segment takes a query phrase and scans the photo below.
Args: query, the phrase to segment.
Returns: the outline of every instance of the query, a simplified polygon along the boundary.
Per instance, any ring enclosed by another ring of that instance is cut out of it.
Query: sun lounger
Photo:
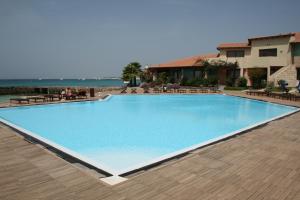
[[[300,92],[300,81],[298,81],[298,85],[297,85],[296,89],[298,92],[299,94]]]
[[[65,99],[68,100],[74,100],[78,97],[77,96],[76,94],[72,94],[68,95],[65,95]]]
[[[296,101],[300,100],[300,93],[291,93],[291,99],[290,100]]]
[[[156,88],[154,88],[153,91],[155,93],[160,93],[162,91],[160,89]]]
[[[200,93],[208,93],[209,91],[207,88],[201,87],[199,90]]]
[[[186,90],[184,89],[179,89],[178,92],[181,93],[186,93]]]
[[[288,92],[290,95],[290,100],[296,101],[300,99],[299,87],[298,89],[299,86],[296,86],[298,87],[292,89]]]
[[[196,89],[190,89],[190,93],[197,93],[199,91]]]
[[[33,100],[35,103],[40,100],[44,102],[46,101],[46,98],[42,96],[31,96],[27,98],[30,100],[28,101]]]
[[[292,99],[292,95],[290,93],[282,92],[270,92],[269,95],[270,97],[279,99],[283,99],[290,100]]]
[[[261,90],[248,90],[247,89],[246,94],[250,95],[259,96],[267,96],[268,94],[265,90],[265,89]]]
[[[44,95],[44,96],[47,101],[54,101],[55,99],[60,100],[61,100],[62,96],[58,94],[48,94]]]
[[[77,94],[77,98],[82,99],[89,97],[87,96],[87,92],[85,91],[79,91]]]
[[[218,89],[218,87],[213,87],[209,88],[209,91],[213,93],[221,93],[221,90]]]
[[[168,89],[167,88],[166,93],[173,93],[173,90],[172,89]]]
[[[19,98],[12,98],[11,97],[10,102],[14,102],[15,101],[19,103],[20,104],[23,102],[25,102],[29,104],[29,99],[26,97],[21,97]]]

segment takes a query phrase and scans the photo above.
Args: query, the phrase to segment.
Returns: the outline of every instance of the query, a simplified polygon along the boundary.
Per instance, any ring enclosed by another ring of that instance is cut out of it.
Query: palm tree
[[[124,67],[122,75],[122,79],[125,81],[130,81],[130,86],[134,86],[138,85],[136,83],[136,77],[139,77],[142,72],[141,68],[141,64],[137,62],[134,62],[130,63],[126,66]]]

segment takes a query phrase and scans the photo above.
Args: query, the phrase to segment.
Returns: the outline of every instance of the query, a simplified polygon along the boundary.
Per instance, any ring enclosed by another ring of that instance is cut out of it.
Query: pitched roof
[[[204,55],[199,55],[191,57],[185,58],[180,59],[160,64],[158,64],[150,65],[149,68],[166,68],[181,67],[185,67],[202,66],[201,61],[203,61],[210,58],[214,58],[218,57],[218,54],[206,54]]]
[[[247,44],[249,43],[221,43],[217,48],[218,50],[222,49],[233,48],[249,48],[251,47]]]
[[[300,43],[300,32],[295,32],[294,34],[294,38],[296,38],[292,41],[290,42],[293,43]]]
[[[294,35],[294,33],[286,33],[284,34],[271,35],[267,36],[261,36],[250,38],[248,40],[250,44],[251,40],[254,40],[267,39],[282,37],[289,37]]]

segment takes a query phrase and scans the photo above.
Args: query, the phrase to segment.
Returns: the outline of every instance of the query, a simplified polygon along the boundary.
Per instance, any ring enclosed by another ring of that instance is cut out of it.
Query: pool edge
[[[150,161],[122,171],[117,175],[121,176],[125,176],[136,172],[159,164],[172,159],[188,153],[197,149],[199,149],[207,146],[212,145],[225,140],[233,137],[240,134],[249,132],[249,131],[258,127],[266,124],[272,121],[274,121],[288,116],[296,113],[300,111],[300,108],[296,108],[296,110],[287,113],[282,115],[277,116],[272,118],[246,127],[238,130],[236,131],[231,132],[220,137],[215,138],[192,146],[166,155]]]
[[[96,168],[110,175],[115,176],[124,176],[135,173],[135,172],[155,166],[159,164],[175,158],[188,153],[194,150],[201,148],[223,141],[232,137],[236,135],[250,131],[250,130],[278,119],[291,115],[300,111],[299,107],[292,106],[265,101],[258,100],[245,97],[239,97],[254,101],[259,101],[273,104],[283,106],[292,107],[296,109],[286,113],[263,121],[229,133],[213,139],[194,145],[166,155],[160,157],[152,160],[121,171],[116,171],[102,165],[97,164],[89,159],[73,151],[59,145],[32,132],[18,126],[0,117],[0,122],[15,130],[19,133],[30,137],[34,139],[47,146],[49,146],[65,154],[74,158],[79,161]],[[114,96],[110,94],[99,100],[100,101],[107,101]],[[227,95],[228,96],[238,97],[240,96]],[[80,103],[78,102],[71,102],[74,103]],[[223,94],[217,94],[220,95],[225,95]]]

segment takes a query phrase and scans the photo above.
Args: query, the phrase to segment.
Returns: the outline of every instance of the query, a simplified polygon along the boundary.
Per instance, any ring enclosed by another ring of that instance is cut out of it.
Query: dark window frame
[[[277,57],[277,48],[270,48],[268,49],[259,49],[259,57]]]
[[[245,50],[229,50],[227,51],[226,52],[226,57],[245,57]]]

